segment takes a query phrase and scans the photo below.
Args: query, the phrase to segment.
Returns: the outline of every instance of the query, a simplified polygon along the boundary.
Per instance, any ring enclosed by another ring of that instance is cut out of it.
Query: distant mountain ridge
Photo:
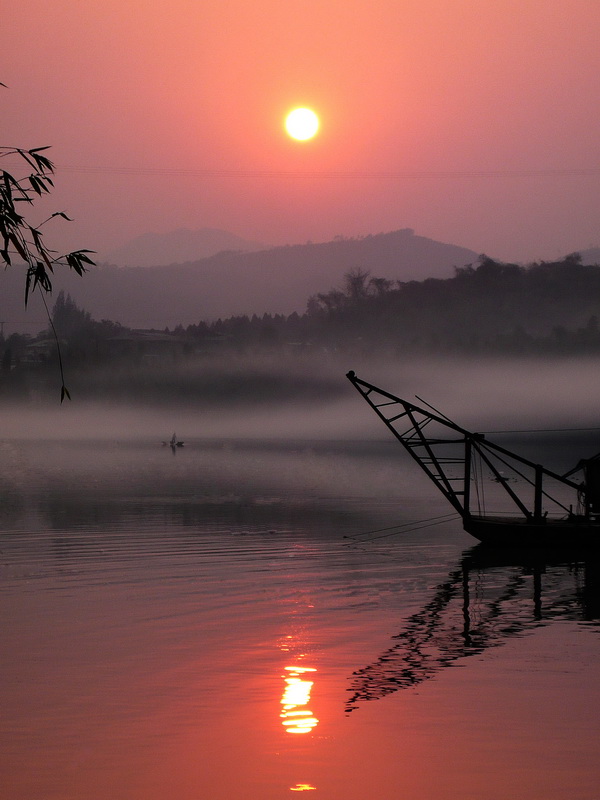
[[[246,240],[230,232],[221,229],[205,228],[194,230],[181,228],[164,234],[152,233],[145,233],[127,242],[122,246],[102,255],[102,261],[121,266],[143,267],[158,266],[194,261],[212,256],[223,251],[253,251],[266,249],[266,245],[258,242]]]
[[[63,272],[57,274],[54,282],[55,296],[61,289],[70,294],[79,307],[89,311],[95,320],[109,319],[134,328],[164,328],[239,315],[303,312],[309,297],[341,285],[346,272],[358,268],[370,271],[373,276],[404,281],[452,277],[455,268],[476,262],[478,255],[475,251],[415,235],[411,228],[352,239],[339,238],[325,243],[289,245],[253,252],[221,252],[210,257],[182,264],[140,268],[103,265],[93,268],[82,278]],[[15,267],[0,276],[0,313],[3,320],[23,319],[23,272]],[[47,324],[40,314],[40,330]]]

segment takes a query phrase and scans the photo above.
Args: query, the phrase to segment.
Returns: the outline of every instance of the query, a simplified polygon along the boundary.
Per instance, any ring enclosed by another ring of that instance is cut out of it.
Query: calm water
[[[434,800],[530,798],[588,800],[598,797],[600,724],[599,655],[599,568],[586,561],[521,562],[513,557],[491,558],[463,533],[444,502],[389,443],[189,442],[175,453],[152,442],[1,442],[2,488],[0,556],[2,647],[0,658],[0,797],[15,800],[167,800],[287,798],[303,790],[325,799]],[[564,445],[545,442],[548,458],[567,460]],[[414,524],[425,520],[436,523],[417,531]],[[399,535],[389,536],[392,525],[404,525]]]

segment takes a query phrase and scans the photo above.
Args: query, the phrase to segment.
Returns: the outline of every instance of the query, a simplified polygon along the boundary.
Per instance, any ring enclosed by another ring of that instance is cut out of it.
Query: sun
[[[309,108],[302,107],[292,110],[287,116],[285,122],[285,128],[288,134],[293,138],[300,141],[304,141],[313,138],[316,134],[319,128],[319,119],[316,113]]]

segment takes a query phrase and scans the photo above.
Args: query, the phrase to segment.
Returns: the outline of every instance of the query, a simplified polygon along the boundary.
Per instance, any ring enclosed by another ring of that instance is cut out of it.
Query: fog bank
[[[340,355],[298,360],[271,360],[268,366],[247,361],[213,363],[212,372],[203,365],[154,374],[154,385],[141,386],[137,399],[127,391],[127,374],[113,378],[123,391],[112,396],[106,389],[107,376],[87,375],[77,376],[82,392],[72,391],[74,400],[60,404],[57,398],[2,405],[2,439],[134,439],[168,440],[175,430],[180,438],[386,439],[388,433],[344,376],[351,368],[363,379],[420,405],[417,395],[467,429],[482,431],[513,429],[568,428],[595,427],[598,423],[598,400],[600,396],[600,375],[595,358],[541,360],[537,359],[491,360],[429,359],[382,361],[354,357],[348,361]],[[180,387],[191,387],[187,393]]]

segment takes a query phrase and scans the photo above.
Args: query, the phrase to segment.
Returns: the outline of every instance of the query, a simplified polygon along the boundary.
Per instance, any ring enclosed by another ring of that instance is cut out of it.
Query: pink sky
[[[316,241],[411,227],[418,234],[468,247],[505,260],[548,259],[600,243],[599,151],[600,3],[596,0],[370,0],[226,0],[20,0],[3,13],[3,81],[11,88],[2,91],[2,144],[32,147],[50,144],[58,170],[52,209],[67,210],[76,221],[47,233],[61,250],[87,246],[102,253],[143,232],[216,226],[270,244]],[[309,142],[293,142],[283,133],[283,116],[296,104],[312,106],[321,117],[321,135]]]

